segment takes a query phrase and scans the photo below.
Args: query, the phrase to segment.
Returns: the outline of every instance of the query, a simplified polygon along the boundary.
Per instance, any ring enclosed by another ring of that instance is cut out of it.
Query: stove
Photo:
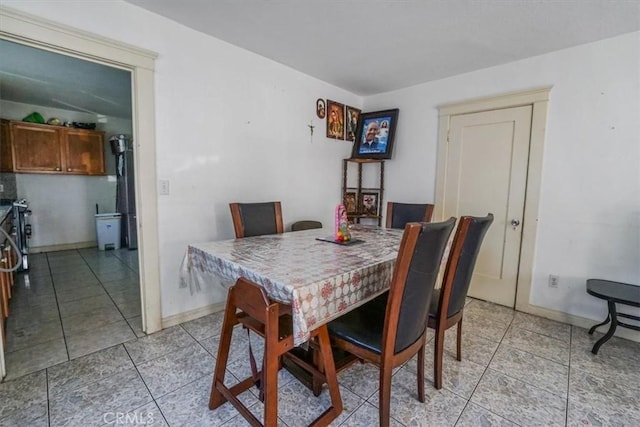
[[[28,260],[29,248],[29,242],[31,235],[31,226],[28,221],[31,211],[26,200],[24,199],[18,201],[14,201],[12,209],[14,230],[15,232],[15,242],[22,256],[22,262],[17,271],[23,271],[28,270],[29,266]]]

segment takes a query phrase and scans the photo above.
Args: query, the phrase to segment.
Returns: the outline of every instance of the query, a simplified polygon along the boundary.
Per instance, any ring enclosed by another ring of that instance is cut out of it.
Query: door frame
[[[0,19],[2,23],[0,38],[25,45],[125,70],[131,72],[132,96],[132,116],[133,138],[136,142],[134,149],[136,196],[138,220],[139,249],[138,253],[142,316],[142,330],[148,334],[162,329],[159,263],[158,221],[156,180],[155,104],[154,95],[154,70],[157,53],[90,33],[9,8],[0,6]]]
[[[543,155],[549,98],[549,93],[553,87],[549,86],[520,92],[507,93],[501,95],[445,104],[438,106],[439,112],[438,149],[436,171],[436,191],[434,215],[435,220],[442,220],[444,215],[445,180],[448,150],[449,129],[452,116],[531,105],[533,109],[532,116],[525,198],[521,246],[517,277],[515,309],[520,311],[531,312],[530,298],[537,231],[542,173]]]

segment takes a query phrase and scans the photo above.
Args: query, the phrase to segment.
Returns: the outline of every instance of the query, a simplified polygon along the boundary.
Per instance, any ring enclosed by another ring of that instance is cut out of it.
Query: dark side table
[[[618,316],[635,320],[640,322],[640,317],[624,313],[617,313],[615,304],[618,303],[636,307],[640,307],[640,287],[625,283],[596,279],[588,279],[586,285],[587,293],[598,298],[606,300],[608,305],[608,314],[606,319],[601,323],[595,325],[587,332],[591,335],[599,327],[611,322],[609,329],[605,335],[595,343],[592,349],[592,354],[597,354],[600,347],[614,335],[617,326],[623,327],[635,330],[640,331],[640,326],[623,323],[618,321]]]

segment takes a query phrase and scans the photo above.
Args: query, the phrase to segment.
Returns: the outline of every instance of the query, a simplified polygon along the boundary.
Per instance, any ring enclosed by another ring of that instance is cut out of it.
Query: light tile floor
[[[20,352],[28,368],[15,369],[17,361],[9,364],[9,376],[0,386],[0,426],[25,426],[93,425],[248,426],[229,403],[212,412],[207,407],[222,318],[219,312],[145,337],[128,315],[135,314],[125,295],[135,277],[135,257],[116,252],[99,253],[89,250],[50,254],[36,261],[39,267],[32,270],[28,303],[41,309],[33,316],[42,327],[33,327],[12,342],[12,353]],[[640,418],[640,343],[614,338],[602,347],[597,357],[589,352],[598,335],[590,337],[586,330],[521,313],[478,300],[470,300],[465,309],[462,362],[455,361],[455,328],[447,331],[443,390],[435,390],[432,385],[432,357],[425,357],[426,403],[418,403],[415,383],[416,359],[395,370],[392,389],[391,426],[566,426],[639,426]],[[377,426],[378,371],[370,365],[357,364],[338,375],[345,410],[333,426]],[[279,425],[293,427],[306,425],[330,404],[326,390],[317,398],[284,370],[279,375]],[[231,385],[250,374],[246,333],[234,333],[226,380]],[[258,417],[263,408],[254,388],[240,397]],[[250,338],[257,357],[261,357],[262,341]],[[432,333],[429,335],[428,355],[433,353]],[[113,306],[120,312],[121,320],[113,314]],[[129,326],[129,333],[124,333],[123,322]],[[56,305],[50,301],[52,293],[57,299]],[[50,267],[50,274],[45,274],[45,263]],[[46,342],[36,337],[51,337]],[[71,289],[81,289],[74,295]]]
[[[28,272],[18,273],[10,305],[10,315],[7,321],[7,343],[5,350],[7,373],[6,381],[128,341],[144,335],[141,329],[141,308],[137,261],[137,252],[124,249],[113,251],[99,251],[95,248],[35,254],[30,256],[30,267]]]

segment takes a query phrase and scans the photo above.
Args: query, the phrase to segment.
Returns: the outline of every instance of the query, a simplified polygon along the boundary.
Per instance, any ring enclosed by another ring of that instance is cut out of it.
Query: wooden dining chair
[[[404,229],[405,225],[410,222],[430,222],[433,215],[434,205],[430,204],[416,204],[392,202],[387,202],[386,221],[386,228]]]
[[[281,365],[281,357],[294,347],[291,311],[291,306],[270,300],[260,286],[244,278],[239,278],[229,290],[221,333],[209,403],[209,409],[215,409],[229,401],[252,426],[261,426],[260,422],[237,397],[255,384],[260,390],[260,398],[264,403],[264,426],[275,427],[277,423],[278,399],[278,371]],[[263,337],[265,341],[264,358],[261,371],[257,372],[253,358],[251,363],[253,374],[232,387],[225,386],[224,381],[231,343],[232,334],[240,332],[240,328],[233,328],[239,324]],[[320,380],[328,385],[331,404],[311,425],[326,425],[339,416],[343,409],[326,324],[311,332],[310,342],[318,348],[323,371],[303,362],[303,367]]]
[[[456,359],[461,361],[461,345],[463,312],[466,298],[480,248],[487,231],[494,219],[491,213],[484,217],[464,216],[460,218],[457,230],[454,237],[442,282],[442,287],[435,290],[429,309],[428,320],[428,327],[435,329],[434,372],[434,385],[436,389],[442,388],[442,366],[445,330],[457,324]]]
[[[323,227],[322,223],[320,221],[310,220],[301,220],[303,221],[298,221],[292,224],[291,229],[291,231],[299,231],[311,229],[318,229]]]
[[[262,235],[283,233],[284,229],[280,201],[274,202],[252,203],[230,203],[230,207],[236,238],[241,238]]]
[[[424,350],[426,338],[428,309],[441,261],[449,236],[455,225],[455,217],[444,222],[436,223],[408,223],[405,229],[395,264],[390,290],[382,295],[329,323],[328,328],[333,345],[354,355],[364,361],[377,365],[380,369],[379,382],[379,418],[381,426],[388,426],[390,421],[391,374],[393,369],[418,353],[418,368],[417,377],[418,399],[424,403]]]

